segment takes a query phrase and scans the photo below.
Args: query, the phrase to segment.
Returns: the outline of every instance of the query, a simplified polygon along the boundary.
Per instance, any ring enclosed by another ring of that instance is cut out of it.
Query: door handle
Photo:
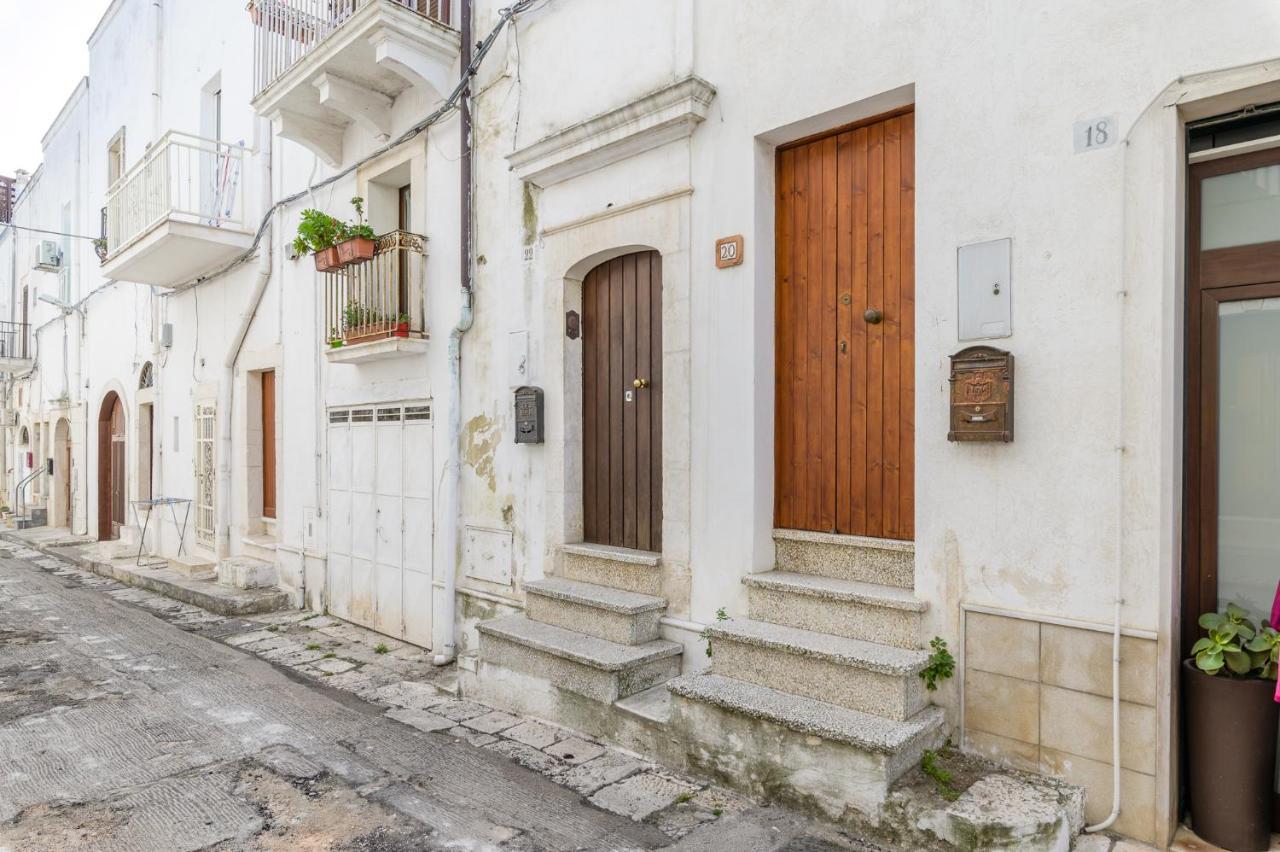
[[[883,320],[883,315],[880,310],[873,308],[869,308],[864,313],[864,320],[869,324],[878,324]]]
[[[641,378],[636,378],[633,382],[633,387],[637,389],[643,389],[649,387],[650,383],[649,380]]]

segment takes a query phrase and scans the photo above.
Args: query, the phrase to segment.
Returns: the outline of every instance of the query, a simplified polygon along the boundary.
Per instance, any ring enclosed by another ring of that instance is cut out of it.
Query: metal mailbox
[[[1011,442],[1014,437],[1014,357],[1011,353],[989,346],[972,346],[951,355],[951,393],[949,442]]]
[[[544,442],[544,405],[542,388],[526,386],[515,389],[515,444],[538,444]]]

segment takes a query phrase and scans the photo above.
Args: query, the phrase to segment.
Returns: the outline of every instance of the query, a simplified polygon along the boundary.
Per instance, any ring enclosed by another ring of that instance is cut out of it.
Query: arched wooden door
[[[598,266],[586,275],[583,287],[583,460],[584,538],[587,542],[657,552],[661,551],[662,335],[662,264],[659,252],[647,251],[621,256]]]
[[[99,540],[111,540],[119,538],[121,528],[125,523],[126,513],[125,418],[123,405],[117,394],[112,392],[104,399],[99,418],[98,465],[98,530]]]

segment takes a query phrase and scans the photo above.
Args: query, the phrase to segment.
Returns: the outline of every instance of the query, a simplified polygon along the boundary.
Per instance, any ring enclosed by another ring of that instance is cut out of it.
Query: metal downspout
[[[461,423],[462,419],[461,344],[463,336],[473,325],[472,238],[473,153],[471,142],[470,80],[460,98],[460,265],[461,307],[458,321],[450,334],[448,353],[450,376],[450,394],[447,438],[449,446],[444,482],[445,497],[441,514],[442,552],[445,558],[441,614],[444,642],[433,659],[435,665],[447,665],[457,656],[455,620],[456,602],[456,579],[460,564],[459,527],[462,521],[460,503]],[[461,44],[460,67],[462,74],[469,75],[472,58],[472,0],[461,0]]]

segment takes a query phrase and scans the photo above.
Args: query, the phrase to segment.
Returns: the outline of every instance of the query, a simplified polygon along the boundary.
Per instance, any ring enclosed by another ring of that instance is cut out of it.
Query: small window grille
[[[351,422],[356,423],[365,423],[373,421],[373,409],[356,409],[351,411]]]
[[[401,408],[380,408],[377,412],[377,420],[380,422],[400,422],[402,415]]]
[[[404,409],[406,421],[422,421],[431,419],[431,408],[428,404],[427,406],[409,406]]]
[[[154,383],[154,374],[152,362],[146,362],[141,369],[139,377],[139,389],[145,389],[153,387]]]
[[[329,423],[335,424],[349,423],[350,412],[346,410],[329,410]]]

